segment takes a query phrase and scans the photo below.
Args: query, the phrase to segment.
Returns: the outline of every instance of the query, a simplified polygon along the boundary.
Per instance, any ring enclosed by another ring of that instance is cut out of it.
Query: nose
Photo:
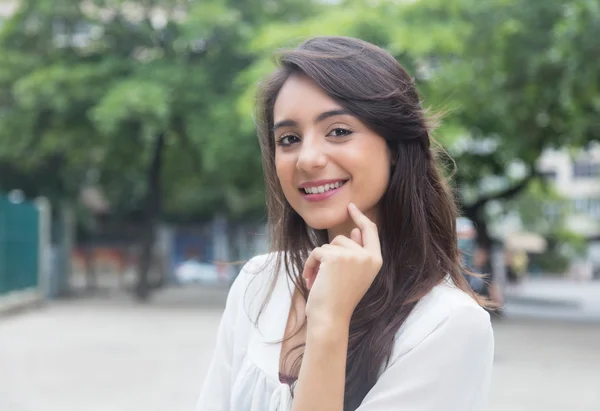
[[[305,136],[301,146],[300,152],[297,161],[297,170],[310,171],[316,169],[325,167],[327,163],[327,157],[323,150],[321,143],[312,138],[308,138]]]

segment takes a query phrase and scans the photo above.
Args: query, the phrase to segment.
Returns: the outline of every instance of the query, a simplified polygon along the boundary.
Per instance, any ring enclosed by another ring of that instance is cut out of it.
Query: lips
[[[311,183],[301,187],[300,189],[303,193],[308,194],[320,194],[332,190],[340,188],[346,181],[342,180],[337,180],[339,181],[334,181],[326,183],[321,182],[318,184]]]
[[[300,186],[299,190],[303,195],[304,198],[309,201],[320,201],[325,200],[336,194],[345,184],[349,180],[324,180],[306,183],[305,183]]]

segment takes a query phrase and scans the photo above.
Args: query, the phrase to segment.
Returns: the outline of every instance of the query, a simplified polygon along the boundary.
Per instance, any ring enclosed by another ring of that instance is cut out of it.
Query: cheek
[[[390,168],[385,166],[387,163],[381,162],[375,167],[372,166],[371,170],[372,170],[369,181],[370,180],[373,190],[378,191],[386,190],[389,184],[391,174],[390,173]]]
[[[389,180],[391,168],[391,158],[389,150],[385,146],[373,147],[375,144],[372,146],[360,151],[352,160],[351,163],[360,164],[361,174],[362,174],[370,179],[372,178],[378,182],[384,180]]]
[[[360,185],[361,191],[365,190],[369,193],[369,197],[374,196],[381,197],[387,188],[391,177],[391,165],[388,152],[383,150],[376,152],[371,152],[369,156],[364,156],[361,161],[362,165],[360,174]]]
[[[275,165],[275,170],[277,175],[280,180],[285,177],[285,163],[281,157],[282,156],[276,155],[274,161]]]
[[[282,157],[276,156],[275,161],[275,165],[276,173],[283,190],[285,191],[289,190],[290,186],[293,185],[293,179],[295,168],[295,163],[289,159]]]

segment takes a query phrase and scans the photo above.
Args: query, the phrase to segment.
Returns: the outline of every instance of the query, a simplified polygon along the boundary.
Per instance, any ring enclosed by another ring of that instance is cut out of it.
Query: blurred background
[[[448,164],[463,214],[456,225],[466,264],[474,271],[492,273],[489,285],[472,282],[472,286],[504,305],[493,317],[497,348],[490,410],[598,411],[600,403],[600,0],[155,0],[0,0],[0,411],[191,410],[205,374],[227,290],[241,266],[225,263],[243,260],[268,249],[260,155],[252,116],[257,81],[273,69],[272,52],[314,35],[350,35],[370,41],[388,50],[414,75],[427,107],[446,114],[435,136],[456,161],[456,171]]]

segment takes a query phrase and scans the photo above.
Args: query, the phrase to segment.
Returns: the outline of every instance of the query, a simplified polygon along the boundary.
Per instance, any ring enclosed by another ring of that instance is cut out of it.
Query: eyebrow
[[[314,119],[314,123],[318,123],[327,119],[334,116],[343,115],[349,115],[351,114],[348,110],[344,109],[336,109],[334,110],[327,111],[320,114]],[[298,125],[296,121],[288,119],[284,120],[278,122],[274,124],[273,131],[275,131],[280,128],[285,127],[294,127]]]

